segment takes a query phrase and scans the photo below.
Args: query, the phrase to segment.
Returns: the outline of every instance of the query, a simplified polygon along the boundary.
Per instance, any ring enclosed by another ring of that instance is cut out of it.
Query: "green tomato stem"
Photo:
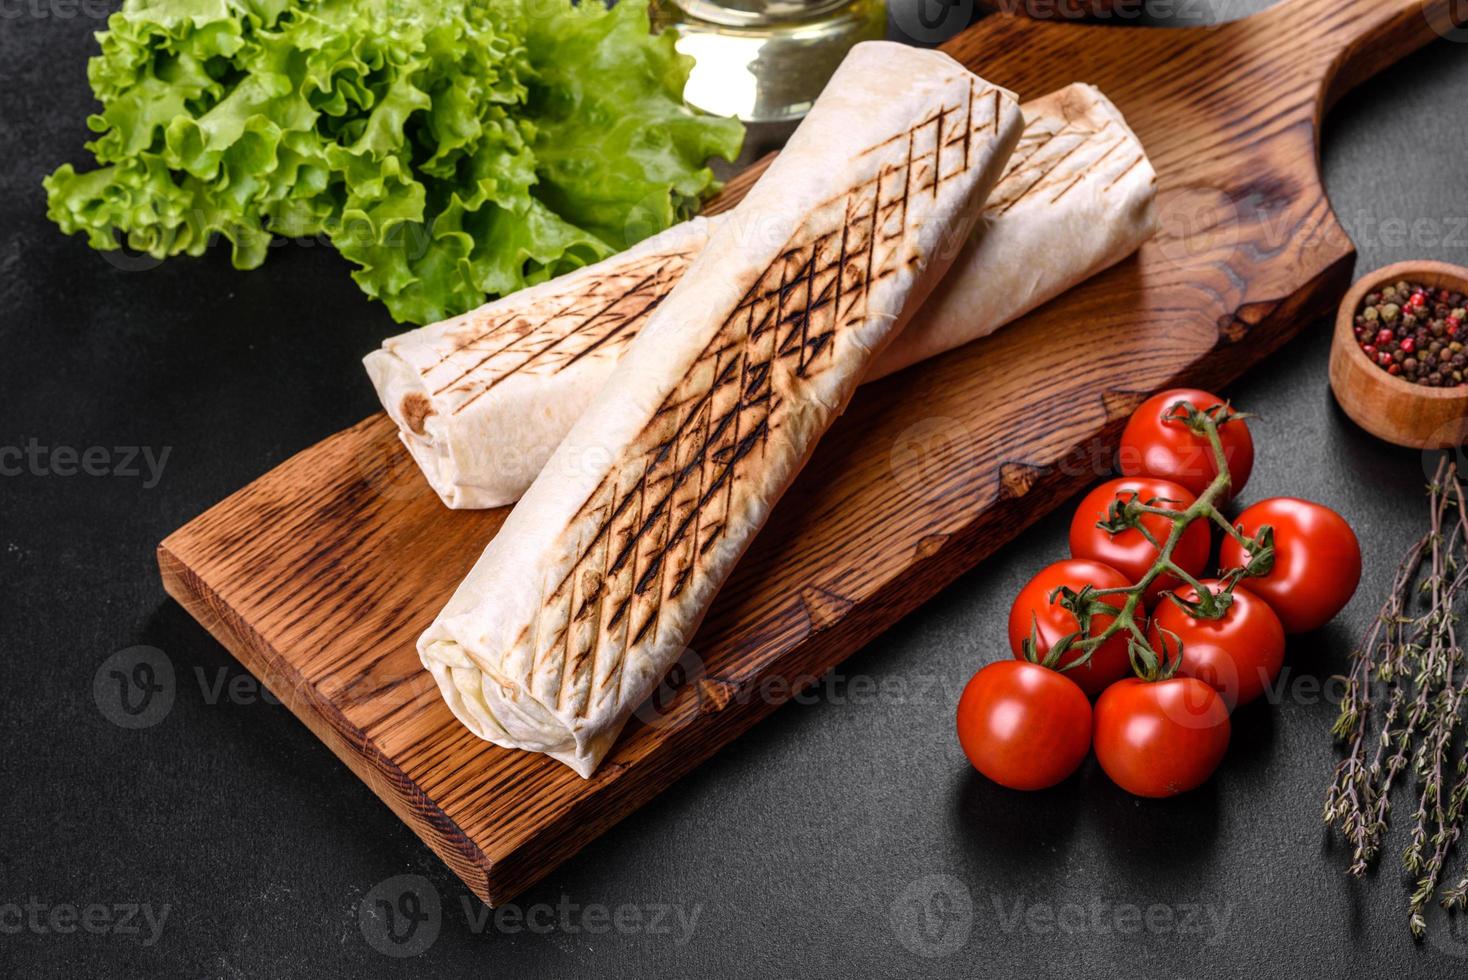
[[[1217,505],[1227,499],[1231,488],[1231,477],[1226,456],[1218,430],[1218,422],[1211,413],[1184,402],[1189,425],[1199,427],[1208,441],[1214,457],[1217,475],[1199,497],[1184,510],[1178,511],[1144,505],[1136,505],[1137,513],[1164,518],[1172,524],[1167,540],[1159,546],[1154,536],[1137,522],[1136,526],[1159,551],[1158,557],[1144,576],[1131,587],[1094,591],[1093,598],[1125,595],[1125,601],[1105,630],[1093,636],[1076,638],[1071,647],[1080,654],[1066,669],[1084,666],[1102,645],[1123,631],[1129,632],[1136,643],[1151,656],[1151,661],[1166,671],[1165,658],[1154,650],[1142,631],[1137,615],[1147,592],[1160,575],[1172,574],[1195,588],[1201,598],[1206,591],[1203,585],[1173,562],[1173,555],[1188,528],[1198,519],[1216,521],[1245,546],[1248,540],[1221,515]],[[1179,642],[1177,651],[1179,662],[1183,651]],[[1231,591],[1231,582],[1224,587]]]
[[[1239,544],[1247,549],[1250,543],[1248,539],[1233,523],[1223,516],[1221,512],[1215,511],[1211,516],[1216,523]]]
[[[1168,570],[1170,574],[1180,579],[1195,590],[1200,597],[1204,594],[1205,588],[1200,581],[1190,574],[1180,566],[1168,560]]]

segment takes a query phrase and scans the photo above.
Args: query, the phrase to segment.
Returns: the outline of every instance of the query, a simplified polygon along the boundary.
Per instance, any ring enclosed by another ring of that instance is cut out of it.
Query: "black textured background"
[[[1059,790],[1025,797],[996,789],[969,771],[953,740],[951,714],[961,685],[982,662],[1004,655],[1003,617],[1026,576],[1064,551],[1065,515],[1049,518],[848,663],[808,704],[787,706],[520,898],[514,909],[546,931],[491,918],[429,851],[285,709],[257,700],[250,677],[160,589],[153,548],[164,535],[255,476],[376,408],[358,359],[393,329],[383,310],[366,302],[328,249],[284,245],[261,272],[234,273],[223,249],[140,273],[121,270],[46,223],[39,179],[62,161],[80,162],[90,100],[83,69],[100,22],[62,0],[5,4],[0,41],[0,446],[105,447],[169,449],[162,479],[24,474],[0,480],[0,977],[387,976],[403,969],[462,976],[810,975],[1232,977],[1315,976],[1462,976],[1468,973],[1468,926],[1437,917],[1426,943],[1407,938],[1395,851],[1365,884],[1348,881],[1318,816],[1333,753],[1326,732],[1335,709],[1308,685],[1340,669],[1421,514],[1422,458],[1366,438],[1335,408],[1325,383],[1327,328],[1321,324],[1227,393],[1252,412],[1261,455],[1248,495],[1300,494],[1335,506],[1358,527],[1368,566],[1358,598],[1334,625],[1291,645],[1292,694],[1280,706],[1241,711],[1228,760],[1209,787],[1171,803],[1139,803],[1110,786],[1093,765]],[[1361,248],[1359,271],[1418,256],[1468,264],[1468,46],[1442,41],[1367,85],[1331,118],[1323,152],[1330,197]],[[172,710],[154,726],[132,731],[109,723],[93,694],[93,677],[112,654],[139,644],[161,649],[176,675]],[[404,885],[441,911],[415,938],[433,940],[419,960],[401,964],[375,948],[358,912]],[[124,902],[168,912],[161,933],[57,934],[46,917]],[[1268,4],[1177,0],[1191,18],[1222,20]],[[236,694],[210,695],[221,678]]]

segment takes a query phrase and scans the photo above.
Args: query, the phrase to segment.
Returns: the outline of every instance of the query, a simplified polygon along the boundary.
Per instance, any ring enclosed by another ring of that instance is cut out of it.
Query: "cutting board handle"
[[[1289,40],[1290,48],[1299,53],[1302,62],[1313,63],[1322,71],[1325,90],[1324,108],[1330,108],[1344,93],[1418,49],[1439,38],[1451,38],[1468,45],[1468,0],[1286,0],[1278,5],[1245,20],[1272,22],[1272,27]]]

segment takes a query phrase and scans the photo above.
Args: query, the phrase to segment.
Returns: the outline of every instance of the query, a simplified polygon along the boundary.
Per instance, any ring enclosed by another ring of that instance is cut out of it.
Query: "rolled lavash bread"
[[[990,334],[1134,253],[1157,229],[1156,174],[1141,143],[1118,110],[1099,90],[1087,84],[1075,84],[1022,106],[1027,124],[1005,174],[993,192],[963,254],[901,335],[878,360],[867,380],[873,380]]]
[[[410,453],[445,504],[454,509],[501,506],[518,500],[606,379],[629,343],[708,241],[709,220],[694,217],[603,261],[526,289],[464,315],[388,339],[364,361],[377,393]]]
[[[507,297],[459,317],[389,339],[364,361],[383,404],[435,492],[452,508],[497,507],[517,500],[602,384],[634,335],[727,215],[687,222],[592,266]],[[990,334],[1134,252],[1156,229],[1154,169],[1120,113],[1094,86],[1076,84],[1022,106],[1028,125],[959,259],[906,329],[877,359],[866,380],[884,376],[935,354]]]
[[[417,647],[455,715],[476,734],[496,744],[546,753],[586,777],[597,767],[631,714],[679,658],[720,586],[880,351],[895,335],[903,308],[920,302],[952,261],[1021,133],[1022,119],[1014,99],[943,54],[883,42],[855,46],[782,153],[668,293]]]

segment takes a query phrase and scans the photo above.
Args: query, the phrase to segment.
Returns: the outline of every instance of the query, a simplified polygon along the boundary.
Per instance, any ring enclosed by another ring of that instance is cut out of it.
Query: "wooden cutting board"
[[[1218,389],[1330,308],[1350,281],[1353,249],[1328,206],[1317,171],[1318,123],[1334,97],[1448,30],[1447,0],[1289,0],[1260,16],[1218,28],[1168,30],[1081,26],[994,15],[950,42],[945,49],[990,80],[1032,98],[1078,80],[1097,84],[1124,111],[1158,166],[1163,232],[1138,255],[1002,333],[861,390],[717,599],[687,658],[589,781],[541,755],[501,749],[475,739],[453,719],[415,655],[414,643],[500,525],[506,512],[451,512],[438,504],[380,413],[306,450],[172,534],[158,549],[165,587],[361,777],[484,901],[506,902],[1108,468],[1122,421],[1146,394],[1182,382]],[[753,179],[743,174],[717,204],[728,207]]]

